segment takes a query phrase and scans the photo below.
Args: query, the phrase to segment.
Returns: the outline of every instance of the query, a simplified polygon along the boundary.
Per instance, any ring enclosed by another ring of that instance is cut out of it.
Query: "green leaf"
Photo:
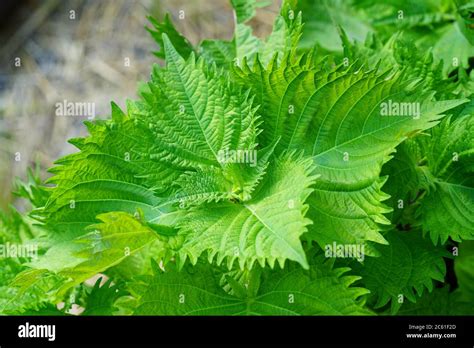
[[[299,41],[302,30],[302,20],[300,14],[296,16],[292,11],[286,11],[284,6],[281,12],[276,18],[274,22],[272,32],[264,42],[253,35],[252,28],[244,24],[237,24],[235,30],[233,41],[213,40],[204,40],[201,44],[198,51],[206,61],[228,69],[232,66],[240,66],[245,62],[252,65],[257,56],[264,65],[268,64],[274,58],[281,61],[286,53],[295,49]]]
[[[112,104],[112,120],[86,124],[91,135],[87,138],[70,141],[82,151],[67,156],[56,162],[59,165],[49,170],[56,174],[47,181],[55,185],[45,206],[38,212],[50,230],[57,231],[55,238],[67,240],[83,234],[85,227],[97,222],[96,215],[113,211],[122,211],[133,214],[139,209],[150,220],[162,214],[160,210],[153,208],[161,201],[151,189],[153,182],[147,180],[146,174],[152,172],[155,178],[162,178],[165,185],[167,180],[174,180],[181,174],[171,165],[166,166],[157,161],[150,159],[150,155],[144,150],[152,146],[154,137],[149,128],[124,114],[117,106]]]
[[[324,262],[320,257],[312,261],[310,269],[305,271],[299,265],[293,264],[288,265],[285,269],[272,272],[264,272],[261,282],[254,295],[250,291],[245,297],[233,296],[225,292],[219,284],[219,278],[209,266],[200,264],[185,269],[180,272],[171,267],[163,273],[159,272],[155,275],[141,278],[139,283],[134,286],[134,293],[138,298],[138,305],[135,311],[134,315],[291,315],[365,315],[371,313],[362,307],[361,297],[368,292],[364,289],[350,286],[358,277],[343,275],[350,270],[346,268],[333,269],[329,262]],[[254,284],[248,284],[250,289]]]
[[[265,42],[262,46],[259,52],[259,60],[266,66],[277,54],[277,61],[280,62],[287,52],[294,50],[297,46],[301,38],[303,27],[302,18],[301,14],[296,15],[292,12],[286,12],[284,6],[279,16],[277,16],[274,22],[272,31]],[[251,61],[253,57],[250,55],[246,55],[248,60]]]
[[[99,278],[96,282],[93,288],[89,292],[85,306],[85,311],[81,314],[84,316],[110,316],[114,314],[117,310],[115,307],[115,303],[117,299],[127,294],[127,292],[119,289],[121,288],[116,284],[112,284],[112,280],[110,279],[101,286],[102,278]]]
[[[226,67],[233,63],[237,57],[236,48],[236,40],[235,36],[232,41],[218,40],[206,40],[202,41],[198,49],[200,54],[207,62],[214,63],[220,67]],[[255,41],[252,40],[249,46]]]
[[[426,90],[436,90],[435,98],[439,100],[457,98],[470,95],[457,92],[460,87],[461,81],[454,83],[453,79],[445,78],[443,70],[443,63],[435,59],[431,48],[424,50],[418,50],[414,43],[402,32],[397,32],[388,39],[382,42],[379,36],[374,34],[368,36],[364,43],[360,42],[351,42],[343,30],[341,37],[343,44],[346,63],[352,63],[364,69],[380,68],[384,70],[396,67],[404,70],[403,77],[408,80],[413,79],[419,79]]]
[[[443,316],[466,315],[473,315],[474,307],[473,303],[464,300],[460,297],[460,293],[458,291],[450,292],[448,286],[444,286],[446,287],[434,289],[432,293],[427,293],[419,299],[418,299],[416,303],[405,301],[397,315],[406,316],[414,316],[418,315],[427,316]]]
[[[236,18],[238,23],[242,23],[246,22],[255,16],[257,8],[265,7],[271,4],[271,1],[251,0],[230,0],[231,3],[235,11]]]
[[[197,171],[189,171],[180,176],[176,183],[179,188],[178,192],[175,194],[177,199],[183,207],[187,204],[198,205],[206,202],[219,201],[236,198],[233,192],[232,183],[225,178],[220,168],[210,167]]]
[[[366,12],[372,16],[372,24],[379,34],[386,37],[399,30],[403,30],[407,39],[414,43],[420,51],[433,50],[435,61],[444,60],[444,74],[457,69],[456,67],[469,68],[469,58],[474,55],[474,47],[468,40],[469,35],[464,35],[468,29],[469,23],[459,16],[455,7],[455,2],[447,0],[434,0],[418,2],[407,0],[394,0],[396,1],[380,2],[365,1],[357,3],[357,7],[364,7]]]
[[[5,212],[0,210],[0,243],[4,244],[8,243],[19,244],[25,244],[32,243],[37,238],[39,238],[45,234],[45,231],[35,223],[36,221],[29,217],[21,213],[15,207],[11,206]]]
[[[15,190],[14,194],[19,197],[27,199],[33,208],[40,207],[44,206],[49,197],[49,192],[41,185],[42,181],[40,175],[40,169],[39,165],[36,165],[35,169],[29,168],[27,170],[27,180],[24,182],[17,178],[15,185]]]
[[[301,244],[300,238],[307,230],[306,226],[312,222],[304,217],[308,207],[303,203],[312,191],[309,187],[314,183],[316,177],[311,174],[311,161],[288,154],[276,159],[270,164],[265,178],[255,192],[251,199],[243,202],[224,202],[205,204],[182,212],[182,218],[179,222],[180,236],[184,236],[185,241],[179,252],[185,260],[187,256],[194,264],[203,252],[208,251],[210,261],[216,257],[219,265],[226,257],[229,268],[236,259],[241,267],[251,267],[257,260],[263,267],[267,261],[272,268],[277,260],[282,267],[286,259],[297,261],[304,267],[309,267]]]
[[[458,97],[465,97],[470,99],[470,102],[462,107],[459,108],[459,113],[452,113],[459,117],[466,115],[472,115],[474,112],[473,91],[474,89],[474,73],[470,72],[469,74],[463,69],[458,69],[457,76],[457,83],[454,87],[452,94]]]
[[[432,137],[426,144],[427,167],[434,178],[431,187],[423,199],[420,209],[421,218],[424,232],[429,233],[434,243],[438,242],[445,243],[448,238],[458,241],[465,239],[474,240],[474,118],[467,116],[455,120],[447,119],[437,127],[432,130]]]
[[[61,231],[69,239],[82,234],[86,226],[97,222],[96,215],[120,210],[132,214],[140,210],[148,221],[158,220],[162,214],[170,212],[169,199],[157,195],[169,195],[170,186],[184,173],[196,168],[219,168],[223,166],[219,161],[219,151],[243,150],[250,151],[256,146],[257,122],[256,111],[248,94],[231,86],[215,69],[207,69],[202,60],[195,62],[194,54],[185,62],[165,35],[164,44],[167,56],[167,65],[165,69],[156,68],[149,86],[150,91],[141,102],[129,102],[127,115],[113,105],[112,120],[88,123],[91,137],[72,141],[82,151],[68,156],[57,162],[61,165],[52,170],[56,175],[48,181],[56,185],[42,213],[43,218],[50,227]],[[201,93],[194,93],[198,88]]]
[[[304,27],[303,34],[300,46],[304,48],[311,48],[317,45],[330,52],[335,52],[342,51],[342,44],[338,29],[339,25],[346,30],[349,35],[351,40],[363,41],[371,29],[369,22],[365,17],[362,12],[350,5],[352,1],[338,0],[320,0],[316,1],[310,0],[298,0],[296,7],[295,12],[301,11],[303,18]]]
[[[474,56],[474,47],[464,36],[457,25],[451,24],[452,25],[447,25],[439,31],[438,38],[435,43],[426,43],[424,46],[432,45],[435,58],[443,61],[445,65],[445,72],[449,72],[456,69],[458,67],[469,68],[469,58]]]
[[[61,300],[56,296],[58,288],[66,281],[61,277],[45,270],[38,270],[34,269],[28,270],[23,268],[21,272],[14,274],[14,278],[9,282],[7,287],[3,288],[2,295],[7,295],[0,299],[0,313],[9,314],[21,314],[22,312],[37,311],[46,306],[57,303]]]
[[[474,25],[473,27],[474,22],[473,17],[474,19],[474,6],[470,0],[461,0],[456,2],[457,10],[457,22],[460,29],[463,34],[470,43],[474,46]]]
[[[17,261],[6,259],[2,259],[0,262],[0,314],[3,315],[23,311],[25,307],[36,307],[39,301],[35,296],[21,297],[12,302],[12,299],[17,297],[18,290],[10,286],[11,281],[15,278],[16,274],[20,273],[24,268]]]
[[[166,14],[162,22],[157,21],[157,20],[150,16],[148,19],[154,28],[146,28],[158,45],[160,50],[153,53],[158,57],[165,60],[165,51],[164,47],[163,34],[166,34],[169,39],[172,43],[175,48],[181,56],[187,59],[194,50],[190,42],[182,35],[177,31],[175,27],[170,18],[169,14]]]
[[[390,213],[392,223],[406,225],[415,222],[407,220],[414,214],[415,204],[420,194],[420,190],[427,188],[429,179],[425,178],[427,174],[423,166],[420,166],[423,156],[422,150],[416,137],[412,139],[408,139],[397,147],[396,152],[391,160],[384,165],[382,171],[382,175],[389,176],[383,190],[391,196],[385,203],[394,210]]]
[[[373,19],[372,21],[374,26],[388,26],[392,25],[398,28],[432,27],[436,24],[446,21],[452,21],[455,17],[451,13],[454,9],[453,3],[448,0],[431,0],[420,2],[415,2],[407,0],[391,0],[384,2],[376,2],[368,0],[363,0],[355,3],[355,6],[364,8],[372,14]]]
[[[353,68],[329,70],[323,67],[315,68],[307,55],[296,60],[289,54],[280,64],[270,64],[266,69],[258,64],[251,68],[247,66],[236,72],[238,81],[243,85],[250,86],[258,104],[262,105],[262,127],[265,131],[260,139],[263,145],[281,138],[275,150],[277,154],[288,149],[304,149],[305,155],[313,158],[316,172],[321,175],[321,179],[317,181],[314,192],[308,199],[309,210],[308,217],[317,224],[310,227],[310,237],[323,247],[334,242],[346,244],[386,243],[380,232],[382,226],[391,222],[383,215],[391,210],[381,202],[389,197],[381,191],[386,178],[380,177],[382,165],[390,159],[390,155],[400,143],[413,133],[433,127],[445,111],[462,104],[465,100],[433,101],[433,92],[425,92],[423,86],[412,80],[407,81],[402,73],[379,73],[375,71],[364,72]],[[385,116],[382,111],[394,103],[400,105],[411,105],[419,107],[419,114],[399,116]],[[376,249],[367,244],[367,255],[376,255]]]
[[[271,160],[273,160],[273,154],[278,141],[277,139],[273,144],[268,145],[268,146],[250,154],[248,163],[244,164],[235,162],[233,163],[228,163],[224,169],[223,174],[224,176],[229,178],[230,181],[234,183],[233,191],[235,195],[234,198],[244,201],[251,199],[252,194],[264,177]]]
[[[235,30],[234,36],[232,41],[214,40],[204,40],[199,47],[199,52],[204,59],[210,63],[214,63],[219,67],[229,68],[233,64],[240,65],[240,62],[246,57],[253,57],[260,51],[263,44],[258,38],[253,35],[252,28],[244,24],[237,24]]]
[[[255,110],[252,106],[249,95],[233,88],[225,79],[225,77],[213,69],[207,69],[202,59],[196,62],[193,54],[186,62],[176,51],[165,35],[164,40],[167,63],[166,69],[155,69],[150,87],[152,93],[146,102],[137,102],[131,112],[133,116],[145,118],[154,127],[155,143],[151,149],[153,157],[159,158],[163,162],[167,162],[181,167],[204,166],[211,166],[220,167],[219,158],[219,150],[249,150],[253,149],[257,132]]]
[[[455,257],[455,262],[454,267],[460,294],[463,298],[472,303],[474,303],[474,241],[466,241],[461,243],[459,247],[459,255]]]
[[[51,297],[41,289],[37,289],[27,294],[23,294],[17,288],[10,286],[16,276],[27,269],[26,264],[41,252],[41,247],[40,238],[44,235],[45,231],[35,226],[33,221],[27,216],[22,215],[15,208],[10,208],[8,214],[0,210],[0,245],[1,249],[0,258],[0,315],[12,315],[25,313],[38,310],[51,303]],[[19,247],[23,248],[22,255],[26,251],[29,253],[24,257],[19,257],[6,253],[6,250],[13,250]],[[30,192],[36,191],[33,187]]]
[[[54,274],[63,279],[60,288],[56,291],[59,297],[72,287],[79,284],[93,276],[117,265],[127,258],[158,239],[162,242],[161,255],[165,255],[171,248],[168,242],[170,238],[159,235],[156,231],[135,218],[123,212],[114,212],[97,216],[101,223],[89,226],[91,232],[75,239],[53,245],[46,254],[30,264],[33,269],[19,274],[15,281],[15,285],[21,287],[29,287],[43,278],[45,274]]]
[[[44,304],[35,309],[29,309],[21,312],[21,315],[24,316],[63,316],[67,315],[63,310],[59,310],[56,305],[50,304]]]
[[[362,276],[362,284],[371,291],[371,295],[374,303],[374,308],[380,308],[391,302],[391,313],[395,314],[406,299],[412,302],[416,302],[418,297],[422,296],[426,286],[430,293],[433,289],[433,280],[444,281],[446,268],[443,257],[449,257],[449,253],[444,249],[433,246],[431,242],[423,238],[420,231],[401,232],[393,230],[385,235],[390,245],[380,247],[381,257],[366,258],[363,264],[355,264],[353,268],[356,274]]]
[[[176,196],[181,208],[187,205],[199,205],[205,202],[228,200],[237,200],[244,201],[250,199],[253,191],[263,178],[266,172],[269,162],[270,157],[273,153],[276,142],[263,149],[247,152],[240,155],[244,161],[240,161],[239,153],[229,153],[229,158],[225,158],[225,153],[222,153],[221,163],[225,166],[219,169],[214,167],[206,168],[196,171],[187,172],[180,176],[175,184],[179,187]]]

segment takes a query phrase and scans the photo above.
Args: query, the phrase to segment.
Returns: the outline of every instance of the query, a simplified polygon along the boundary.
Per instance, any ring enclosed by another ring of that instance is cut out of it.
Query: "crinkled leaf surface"
[[[363,264],[354,264],[354,271],[362,277],[362,284],[371,291],[371,295],[375,303],[374,308],[380,308],[390,302],[392,315],[396,313],[403,302],[407,300],[414,302],[423,294],[425,287],[431,292],[433,288],[433,280],[443,281],[446,269],[443,257],[448,257],[449,253],[441,247],[435,247],[429,240],[424,239],[420,231],[401,232],[397,231],[391,231],[385,235],[389,245],[379,247],[382,256],[364,259]]]
[[[426,141],[427,167],[434,178],[431,187],[422,201],[420,211],[424,231],[429,233],[433,242],[445,243],[449,237],[457,241],[464,239],[474,239],[474,118],[468,115],[456,120],[448,119],[432,130],[432,138]]]
[[[159,227],[151,228],[127,213],[121,212],[114,212],[97,216],[101,223],[90,226],[91,232],[70,241],[56,244],[49,249],[46,254],[30,264],[33,269],[22,272],[16,277],[14,285],[21,288],[40,283],[45,276],[60,278],[60,287],[53,291],[60,296],[72,287],[79,284],[93,276],[106,270],[118,264],[127,258],[158,239],[163,238],[162,253],[170,249],[167,238],[158,236]],[[163,227],[164,231],[168,227]]]
[[[236,73],[242,84],[251,87],[257,101],[262,107],[262,126],[266,131],[262,136],[263,145],[280,137],[276,152],[292,149],[304,149],[305,155],[313,157],[316,173],[321,175],[315,186],[314,192],[309,198],[309,218],[317,223],[310,230],[310,236],[322,246],[335,242],[345,244],[357,244],[371,242],[386,243],[380,232],[380,224],[389,224],[389,220],[383,215],[391,210],[381,202],[389,197],[381,190],[386,178],[380,177],[381,168],[398,145],[411,133],[433,127],[446,111],[465,102],[464,100],[434,101],[432,93],[426,92],[422,86],[404,78],[403,74],[378,73],[374,71],[366,72],[353,68],[332,70],[314,67],[308,55],[295,59],[290,53],[280,64],[274,63],[265,68],[261,65],[256,65],[252,68],[245,66]],[[394,103],[399,104],[418,105],[419,113],[411,115],[385,115],[382,108]],[[367,254],[376,254],[375,250],[368,244]]]
[[[323,258],[318,258],[311,263],[309,270],[304,270],[298,265],[294,264],[288,265],[285,269],[263,274],[261,279],[254,279],[257,284],[248,284],[248,291],[241,287],[239,296],[229,294],[223,290],[219,283],[219,278],[208,265],[200,265],[178,272],[173,267],[166,271],[144,278],[132,287],[139,299],[137,307],[134,314],[141,315],[298,315],[365,315],[371,313],[361,307],[361,297],[366,294],[367,290],[350,285],[359,278],[343,275],[350,270],[346,268],[332,268],[330,262],[323,262]]]
[[[310,187],[314,182],[316,177],[311,173],[311,161],[294,155],[287,154],[276,159],[270,164],[265,178],[250,200],[241,202],[228,202],[212,203],[199,206],[188,211],[183,211],[183,218],[179,223],[180,235],[184,236],[185,241],[179,252],[185,257],[189,257],[194,264],[203,252],[208,251],[210,261],[216,256],[218,265],[226,258],[230,266],[236,259],[241,267],[247,266],[251,267],[256,260],[263,266],[267,261],[272,268],[276,260],[282,265],[286,259],[297,261],[304,267],[308,267],[305,254],[300,239],[310,221],[304,217],[308,207],[304,203],[311,191]]]

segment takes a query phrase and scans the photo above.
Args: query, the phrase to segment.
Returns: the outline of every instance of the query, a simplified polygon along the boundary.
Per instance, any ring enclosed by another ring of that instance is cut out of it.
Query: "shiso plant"
[[[472,74],[474,51],[474,3],[445,0],[406,1],[284,0],[267,39],[256,38],[248,21],[267,3],[255,0],[232,0],[235,16],[235,33],[232,41],[205,40],[195,47],[178,32],[169,15],[161,21],[151,18],[149,30],[159,47],[155,55],[165,63],[153,67],[150,81],[141,87],[139,100],[129,100],[124,111],[113,103],[110,119],[85,122],[89,137],[69,140],[79,151],[58,160],[44,183],[33,169],[25,182],[18,182],[16,193],[30,202],[32,210],[21,214],[13,208],[1,214],[0,235],[3,256],[0,260],[0,313],[7,315],[31,314],[68,315],[74,305],[85,315],[385,315],[424,314],[445,315],[474,314],[474,82]]]

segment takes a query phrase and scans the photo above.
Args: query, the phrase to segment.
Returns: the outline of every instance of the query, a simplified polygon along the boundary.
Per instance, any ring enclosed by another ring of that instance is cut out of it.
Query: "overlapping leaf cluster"
[[[65,314],[74,303],[85,308],[84,315],[138,314],[143,315],[353,315],[397,313],[434,314],[473,314],[472,249],[470,240],[474,240],[474,149],[473,86],[466,67],[472,54],[469,4],[448,5],[443,1],[430,1],[428,6],[414,6],[408,1],[374,2],[284,0],[271,34],[264,40],[254,36],[248,21],[265,2],[253,0],[231,0],[235,10],[235,35],[231,41],[205,40],[195,47],[177,30],[168,15],[163,22],[152,19],[149,30],[160,49],[155,53],[166,65],[156,66],[139,100],[127,102],[126,111],[113,104],[110,120],[86,123],[90,137],[70,140],[80,150],[57,161],[45,188],[36,180],[19,186],[19,194],[33,202],[31,215],[42,232],[28,238],[42,247],[37,260],[4,260],[0,282],[0,311],[6,314],[30,313]],[[360,247],[363,258],[332,258],[326,251],[332,245]],[[409,115],[385,115],[382,110],[385,105],[415,105],[418,111]],[[455,289],[445,282],[447,259],[454,258],[459,288]],[[456,50],[441,52],[443,39],[456,29]],[[98,281],[91,289],[89,278],[104,273],[110,280],[102,287]],[[424,50],[425,40],[438,41],[432,52]],[[11,235],[19,236],[20,227],[10,224]],[[435,33],[424,34],[428,28],[436,28]],[[66,301],[62,312],[55,306]]]

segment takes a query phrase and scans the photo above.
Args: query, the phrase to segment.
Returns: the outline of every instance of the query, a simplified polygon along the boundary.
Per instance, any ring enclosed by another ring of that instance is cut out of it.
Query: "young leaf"
[[[261,181],[266,173],[267,168],[277,142],[261,150],[244,153],[243,157],[247,156],[247,163],[238,163],[231,155],[227,162],[223,157],[225,164],[223,168],[210,167],[184,173],[178,179],[175,184],[179,188],[176,194],[177,199],[181,205],[198,205],[205,202],[228,200],[238,200],[242,201],[249,200],[255,188]]]
[[[295,15],[292,10],[285,11],[286,0],[280,14],[275,19],[272,32],[264,42],[253,35],[251,27],[244,24],[237,24],[235,30],[233,41],[213,40],[204,40],[201,44],[198,50],[205,60],[220,67],[229,68],[232,66],[241,66],[245,60],[251,65],[258,55],[260,60],[265,65],[275,58],[280,62],[286,53],[296,48],[300,38],[302,30],[302,21],[301,14]]]
[[[226,257],[229,267],[237,260],[241,267],[251,268],[256,260],[263,266],[267,262],[272,268],[277,260],[282,267],[286,259],[299,262],[303,267],[308,268],[305,254],[300,239],[310,221],[304,217],[307,207],[304,203],[311,191],[310,187],[314,182],[316,177],[311,174],[311,161],[288,154],[272,161],[264,179],[250,200],[241,202],[210,203],[182,212],[183,217],[179,223],[180,235],[184,236],[185,241],[179,252],[184,258],[189,257],[193,263],[197,263],[197,259],[203,252],[208,251],[210,261],[216,256],[219,265]]]
[[[192,46],[186,38],[177,31],[175,27],[170,18],[169,14],[166,14],[162,23],[158,21],[152,17],[148,17],[149,20],[153,27],[154,28],[146,28],[158,45],[160,50],[153,53],[158,57],[165,60],[165,51],[164,47],[163,34],[166,34],[169,39],[172,43],[175,48],[181,56],[187,59],[194,50]]]
[[[198,51],[205,60],[211,64],[215,63],[218,67],[229,68],[232,64],[239,65],[242,60],[246,57],[253,57],[261,50],[262,42],[252,34],[252,28],[244,24],[237,24],[235,30],[234,36],[232,41],[216,40],[204,40],[200,45]]]

